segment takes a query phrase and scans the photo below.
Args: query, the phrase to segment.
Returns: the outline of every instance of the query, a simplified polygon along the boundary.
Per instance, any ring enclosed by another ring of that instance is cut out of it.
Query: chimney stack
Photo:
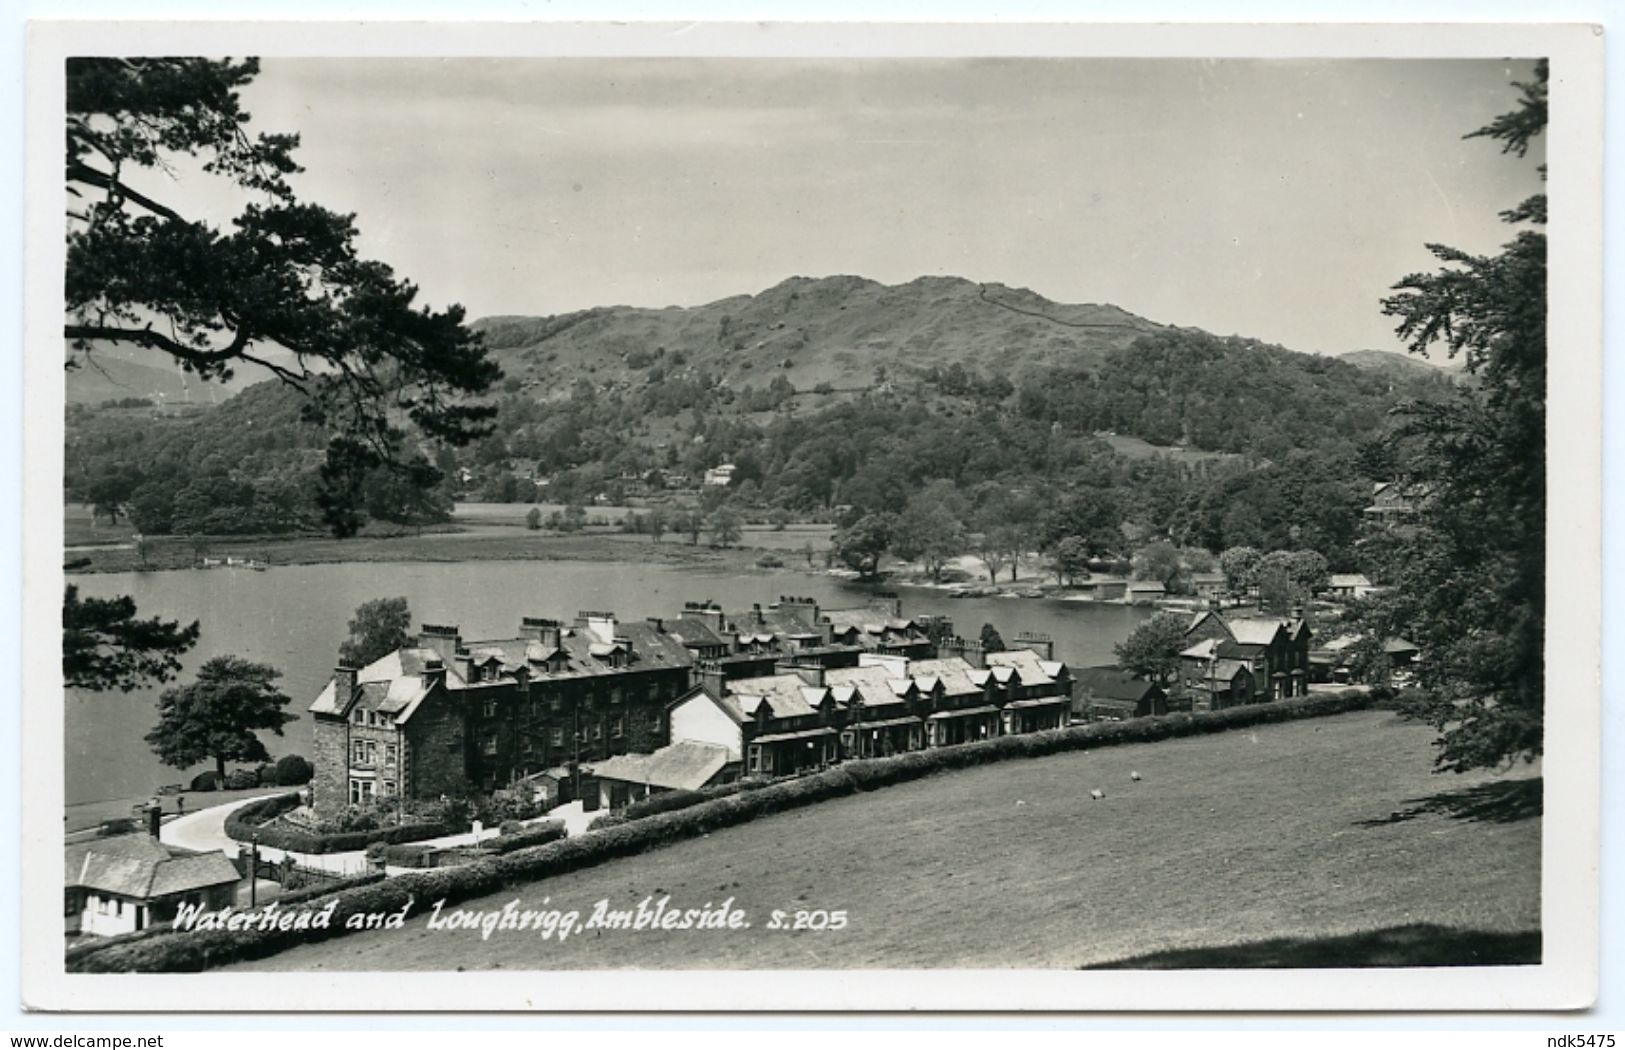
[[[447,666],[453,661],[461,645],[460,628],[456,625],[435,625],[426,623],[421,626],[418,639],[418,647],[433,650]]]
[[[354,668],[341,664],[334,670],[335,699],[340,710],[349,703],[357,688],[358,671]]]
[[[145,810],[147,821],[147,830],[151,838],[156,841],[160,839],[160,833],[162,809],[156,800]]]
[[[561,640],[561,626],[559,621],[548,618],[527,616],[522,618],[520,626],[520,637],[537,641],[547,647],[557,648]]]

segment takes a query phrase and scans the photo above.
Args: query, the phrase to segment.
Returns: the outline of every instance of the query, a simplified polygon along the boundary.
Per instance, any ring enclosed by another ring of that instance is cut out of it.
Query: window
[[[564,730],[561,728],[554,728],[550,730],[549,737],[551,746],[557,748],[564,746]]]
[[[389,766],[395,766],[398,761],[398,749],[396,744],[386,744],[384,752],[385,756],[385,764]]]
[[[396,785],[394,780],[383,780],[381,788],[381,794],[386,797],[393,797],[396,793]]]
[[[369,779],[352,778],[349,783],[349,793],[351,805],[366,805],[372,802],[375,796],[375,783]]]
[[[358,725],[364,724],[366,713],[362,708],[357,707],[353,713],[353,721]]]
[[[493,698],[487,698],[484,702],[484,716],[488,719],[497,717],[497,701]]]
[[[749,771],[753,773],[761,771],[761,750],[758,746],[753,746],[749,749],[748,766]]]
[[[552,713],[557,714],[562,712],[564,708],[563,698],[555,696],[550,699],[549,706]]]
[[[499,738],[497,732],[491,732],[486,735],[483,745],[483,753],[488,756],[497,755],[499,748]]]
[[[610,735],[614,738],[619,738],[624,737],[625,721],[623,716],[617,716],[611,721]]]
[[[362,740],[355,740],[352,745],[352,764],[357,766],[366,764],[367,760],[367,745],[371,742]]]
[[[623,697],[623,693],[621,687],[612,687],[609,691],[609,702],[612,704],[621,704]]]
[[[599,740],[602,736],[602,725],[596,722],[592,722],[587,729],[587,738],[594,741]]]

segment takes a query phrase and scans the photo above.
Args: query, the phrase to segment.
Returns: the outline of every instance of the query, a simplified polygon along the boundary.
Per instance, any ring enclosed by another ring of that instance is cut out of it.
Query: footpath
[[[160,829],[160,842],[199,852],[219,850],[235,860],[248,846],[231,838],[225,831],[225,823],[230,814],[251,803],[283,793],[274,792],[235,800],[224,804],[189,813],[165,822]],[[288,856],[299,866],[345,876],[363,874],[370,868],[364,850],[314,854],[283,850],[261,844],[259,851],[261,858],[278,864]],[[556,808],[543,816],[520,822],[527,825],[550,819],[563,819],[569,836],[581,834],[596,815],[583,813],[579,801]],[[500,835],[498,827],[487,827],[474,831],[415,842],[411,844],[442,848],[471,846]],[[413,869],[389,868],[387,874],[400,874]]]

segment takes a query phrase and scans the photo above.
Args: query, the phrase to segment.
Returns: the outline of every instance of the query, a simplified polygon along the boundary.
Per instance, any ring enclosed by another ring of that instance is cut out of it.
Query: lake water
[[[311,752],[306,706],[327,682],[355,606],[372,598],[406,596],[415,621],[459,625],[465,638],[511,637],[523,615],[571,619],[579,609],[609,609],[625,619],[676,615],[685,600],[715,599],[731,610],[772,602],[781,594],[807,595],[832,608],[860,604],[873,589],[831,577],[795,573],[729,574],[666,565],[589,562],[479,561],[456,563],[372,563],[275,567],[263,572],[227,569],[73,576],[86,596],[133,595],[141,615],[201,622],[200,642],[186,658],[182,681],[212,655],[232,654],[277,667],[298,720],[265,741],[273,755]],[[66,697],[66,800],[69,804],[151,793],[159,784],[185,782],[209,765],[182,772],[161,764],[142,738],[155,725],[158,688],[123,694],[68,693]],[[924,588],[897,588],[907,612],[949,615],[960,634],[975,638],[983,623],[992,622],[1008,640],[1021,631],[1045,632],[1055,638],[1058,656],[1076,667],[1112,662],[1112,647],[1152,613],[1149,609],[1034,599],[950,599],[943,592]]]

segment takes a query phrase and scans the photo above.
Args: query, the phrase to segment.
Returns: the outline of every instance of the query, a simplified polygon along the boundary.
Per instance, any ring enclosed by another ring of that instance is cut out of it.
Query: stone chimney
[[[520,637],[537,641],[543,645],[556,648],[560,645],[562,627],[558,620],[547,618],[526,616],[522,618],[519,630]]]
[[[721,607],[710,601],[685,602],[682,615],[704,623],[715,632],[722,633],[724,629],[724,613]]]
[[[445,685],[447,670],[445,662],[438,656],[432,656],[425,661],[424,668],[420,676],[427,687],[432,688],[437,685]]]
[[[147,830],[151,838],[157,842],[160,838],[160,834],[162,810],[155,800],[155,804],[149,805],[145,811]]]
[[[646,618],[649,625],[658,633],[665,633],[664,620],[659,617],[655,617],[651,616]]]
[[[340,710],[348,703],[356,691],[358,679],[358,673],[357,669],[341,664],[334,670],[335,701]]]
[[[1305,606],[1301,601],[1294,604],[1291,609],[1291,618],[1295,620],[1303,620],[1305,613]]]
[[[460,628],[456,625],[434,625],[425,623],[421,626],[418,638],[418,647],[432,650],[440,657],[443,663],[449,666],[454,660],[457,653],[461,647]]]
[[[1209,596],[1208,603],[1208,611],[1216,614],[1221,611],[1221,602],[1217,595]]]
[[[711,696],[718,697],[726,695],[728,691],[725,685],[726,677],[722,662],[713,660],[703,660],[698,663],[696,671],[696,683],[705,689]]]

